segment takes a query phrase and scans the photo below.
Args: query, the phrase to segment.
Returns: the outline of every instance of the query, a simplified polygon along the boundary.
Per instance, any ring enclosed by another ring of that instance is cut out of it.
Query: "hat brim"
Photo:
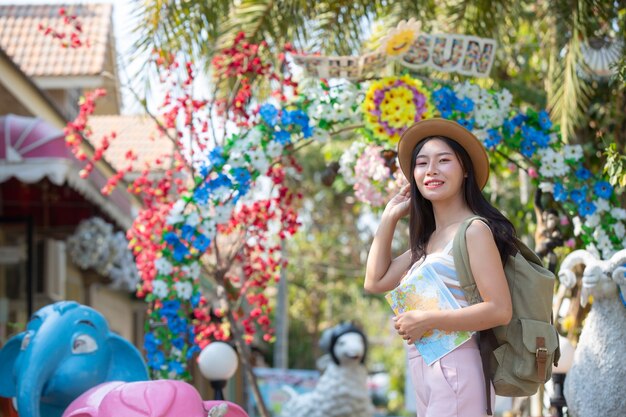
[[[476,136],[457,122],[445,119],[437,118],[432,118],[420,121],[409,127],[402,135],[398,143],[397,152],[399,164],[402,171],[406,178],[410,181],[412,175],[411,170],[411,161],[413,150],[417,144],[428,137],[437,136],[441,136],[449,138],[460,144],[467,152],[472,162],[478,187],[482,190],[486,184],[489,176],[489,161],[485,148]]]

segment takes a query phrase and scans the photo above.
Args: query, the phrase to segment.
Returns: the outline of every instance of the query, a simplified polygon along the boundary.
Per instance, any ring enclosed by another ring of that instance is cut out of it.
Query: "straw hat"
[[[438,118],[432,118],[420,121],[409,127],[402,135],[398,144],[397,153],[400,167],[405,176],[409,181],[412,175],[411,171],[411,159],[413,150],[417,144],[426,138],[433,136],[441,136],[449,138],[453,140],[463,147],[467,152],[472,162],[477,183],[480,189],[484,187],[487,181],[489,174],[489,163],[487,154],[481,142],[468,130],[456,122],[450,120]]]

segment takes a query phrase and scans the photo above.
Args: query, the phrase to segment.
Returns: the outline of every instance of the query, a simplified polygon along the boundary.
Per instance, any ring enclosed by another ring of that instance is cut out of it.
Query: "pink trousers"
[[[408,347],[409,370],[416,393],[417,417],[486,417],[486,399],[484,379],[480,354],[475,337],[429,366],[425,363],[414,345]],[[491,393],[491,404],[493,409],[495,401],[495,394],[492,386]]]

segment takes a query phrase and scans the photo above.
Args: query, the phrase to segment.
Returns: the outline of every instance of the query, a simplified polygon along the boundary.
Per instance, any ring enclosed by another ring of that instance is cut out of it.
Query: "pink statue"
[[[250,417],[239,405],[226,401],[203,401],[195,388],[189,384],[181,381],[171,380],[155,380],[129,383],[116,381],[101,384],[87,391],[74,400],[64,412],[62,417],[181,417]]]

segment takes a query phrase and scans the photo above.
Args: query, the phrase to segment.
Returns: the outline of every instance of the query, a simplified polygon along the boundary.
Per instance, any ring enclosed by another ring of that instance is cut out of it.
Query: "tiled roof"
[[[154,121],[149,116],[131,116],[109,115],[106,116],[91,116],[88,123],[92,129],[92,136],[90,140],[94,147],[99,147],[102,142],[102,138],[106,135],[110,138],[111,133],[115,132],[117,136],[115,139],[109,139],[110,145],[104,154],[104,158],[117,170],[125,169],[129,164],[125,154],[131,149],[139,158],[133,162],[133,172],[139,172],[145,169],[145,162],[152,163],[151,169],[168,168],[174,146],[172,142],[167,136],[160,134]],[[163,165],[157,166],[153,163],[158,159],[164,161]]]
[[[48,5],[19,4],[21,5],[0,5],[0,46],[28,76],[79,76],[101,74],[105,69],[107,50],[112,29],[112,4],[78,4],[66,5],[60,4]],[[76,15],[82,26],[81,40],[88,40],[89,45],[77,48],[63,47],[60,40],[44,34],[38,26],[51,27],[58,32],[71,33],[71,27],[65,24],[59,12],[60,8],[64,8],[68,15]]]

